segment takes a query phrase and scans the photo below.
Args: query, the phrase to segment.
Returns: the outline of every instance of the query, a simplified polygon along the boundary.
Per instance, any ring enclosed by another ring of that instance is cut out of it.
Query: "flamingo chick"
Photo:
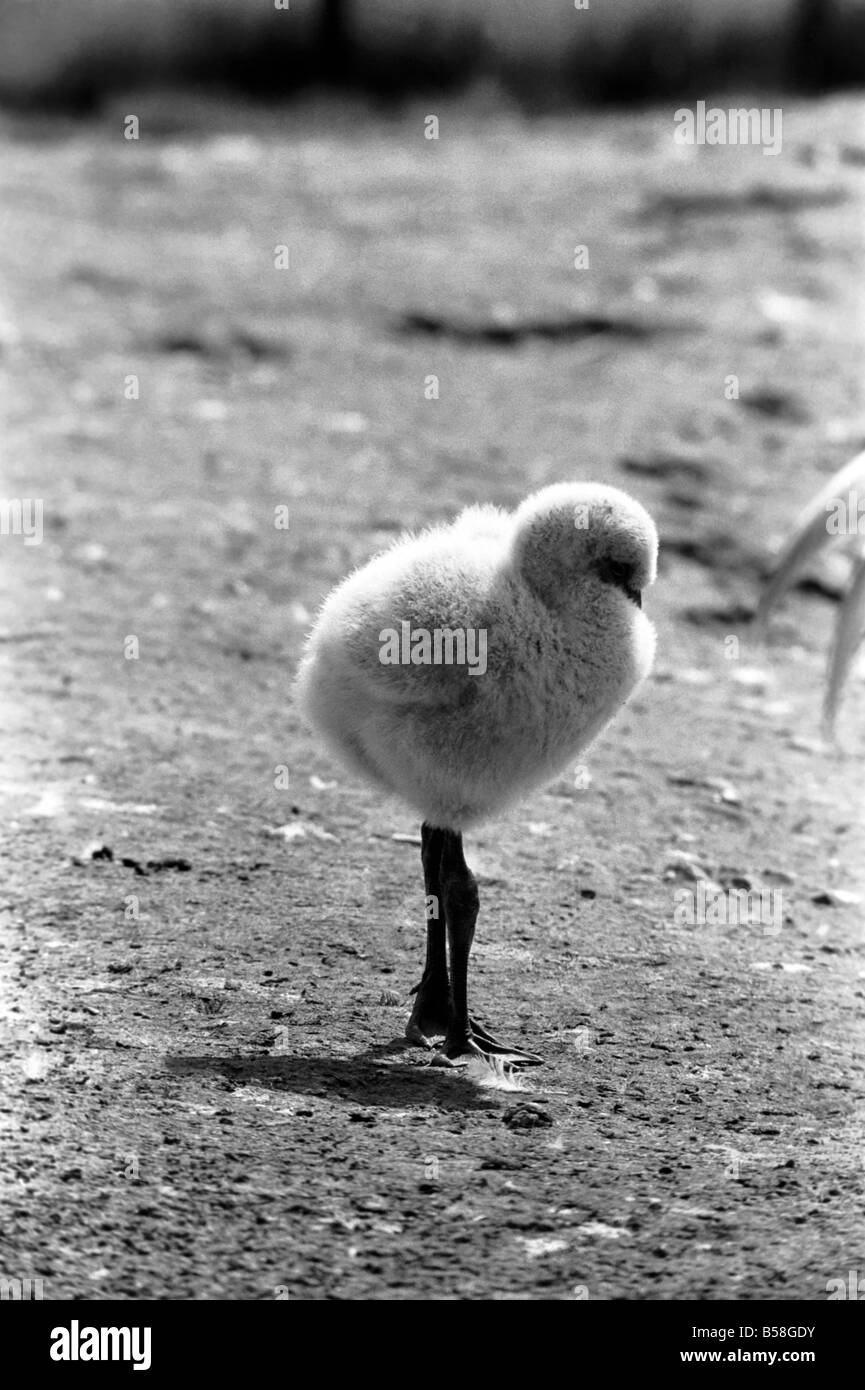
[[[462,831],[503,811],[560,775],[596,737],[652,667],[655,631],[641,609],[641,591],[655,579],[658,542],[655,525],[642,506],[619,489],[592,484],[560,483],[529,496],[512,515],[491,505],[471,506],[453,522],[402,538],[338,585],[326,599],[310,636],[296,685],[301,710],[327,746],[347,767],[402,799],[421,816],[422,859],[427,905],[427,959],[405,1036],[430,1048],[435,1037],[444,1037],[442,1059],[453,1063],[474,1054],[518,1064],[542,1059],[499,1042],[469,1015],[467,992],[468,963],[479,905],[477,883],[463,856]]]

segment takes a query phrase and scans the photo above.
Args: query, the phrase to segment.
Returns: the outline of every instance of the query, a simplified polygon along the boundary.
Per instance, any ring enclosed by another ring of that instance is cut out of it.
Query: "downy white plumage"
[[[529,496],[512,515],[494,506],[471,506],[452,523],[404,537],[338,585],[321,608],[298,673],[297,694],[302,711],[330,751],[351,769],[402,799],[422,817],[422,852],[427,896],[439,913],[428,920],[427,962],[407,1031],[409,1039],[429,1045],[432,1037],[445,1035],[443,1057],[452,1061],[474,1053],[525,1063],[539,1058],[499,1043],[469,1016],[466,995],[467,965],[478,905],[476,884],[462,856],[462,830],[501,812],[560,775],[600,732],[652,667],[655,631],[641,609],[641,593],[655,578],[658,540],[654,523],[640,504],[618,489],[593,484],[561,483]],[[444,935],[451,950],[449,978]]]

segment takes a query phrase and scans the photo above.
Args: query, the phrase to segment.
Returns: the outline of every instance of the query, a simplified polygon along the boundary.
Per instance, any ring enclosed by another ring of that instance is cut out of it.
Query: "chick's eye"
[[[599,575],[604,581],[617,587],[636,603],[641,606],[639,595],[634,583],[634,566],[628,562],[616,561],[609,557],[604,557],[597,567]]]
[[[627,562],[619,562],[606,558],[600,568],[602,577],[609,582],[623,588],[629,588],[632,576],[632,568]]]

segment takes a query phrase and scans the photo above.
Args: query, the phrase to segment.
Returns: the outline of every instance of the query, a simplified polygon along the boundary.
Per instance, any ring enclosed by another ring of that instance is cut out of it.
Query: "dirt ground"
[[[3,495],[44,500],[43,543],[5,535],[0,648],[4,677],[0,1275],[42,1279],[49,1299],[826,1299],[828,1282],[865,1269],[863,1090],[863,679],[851,686],[834,748],[818,739],[822,669],[844,563],[838,552],[792,597],[764,646],[747,621],[771,552],[819,480],[865,444],[860,304],[865,150],[861,107],[850,100],[784,107],[784,150],[676,148],[670,110],[527,119],[484,98],[439,110],[439,140],[424,139],[425,107],[392,116],[308,105],[277,114],[140,99],[89,124],[7,122],[0,133],[0,366],[5,415]],[[434,1067],[400,1040],[423,955],[423,890],[412,818],[325,759],[291,711],[290,682],[314,609],[332,582],[398,534],[485,499],[509,506],[546,481],[588,476],[629,488],[652,510],[662,534],[662,572],[645,605],[660,634],[655,673],[578,772],[466,840],[482,891],[472,999],[485,1022],[546,1058],[513,1093]],[[773,890],[772,922],[687,925],[676,907],[701,876],[722,887]],[[140,140],[122,138],[127,113],[140,115]]]

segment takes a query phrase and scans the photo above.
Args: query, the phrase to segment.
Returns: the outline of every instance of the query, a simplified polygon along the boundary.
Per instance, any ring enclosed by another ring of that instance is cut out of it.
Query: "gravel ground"
[[[0,645],[4,686],[3,823],[6,875],[0,943],[3,1156],[0,1275],[42,1278],[49,1299],[826,1299],[828,1281],[864,1268],[862,679],[852,686],[833,749],[816,737],[825,647],[844,564],[834,553],[797,593],[762,646],[746,621],[774,545],[819,480],[865,443],[860,317],[851,308],[862,267],[863,112],[850,100],[784,107],[784,151],[676,148],[670,111],[525,119],[485,102],[440,110],[439,141],[424,140],[424,109],[390,117],[314,105],[273,113],[141,100],[139,141],[122,139],[124,109],[89,124],[5,124],[0,169],[5,495],[44,499],[43,543],[5,535]],[[289,686],[311,614],[331,583],[398,534],[486,498],[508,506],[547,481],[590,476],[633,490],[662,530],[662,572],[645,605],[660,631],[656,671],[576,774],[466,840],[482,893],[472,986],[481,1017],[547,1059],[512,1093],[427,1065],[400,1040],[423,956],[423,890],[412,818],[329,763],[296,721]],[[773,892],[771,921],[687,925],[675,908],[697,881]]]

